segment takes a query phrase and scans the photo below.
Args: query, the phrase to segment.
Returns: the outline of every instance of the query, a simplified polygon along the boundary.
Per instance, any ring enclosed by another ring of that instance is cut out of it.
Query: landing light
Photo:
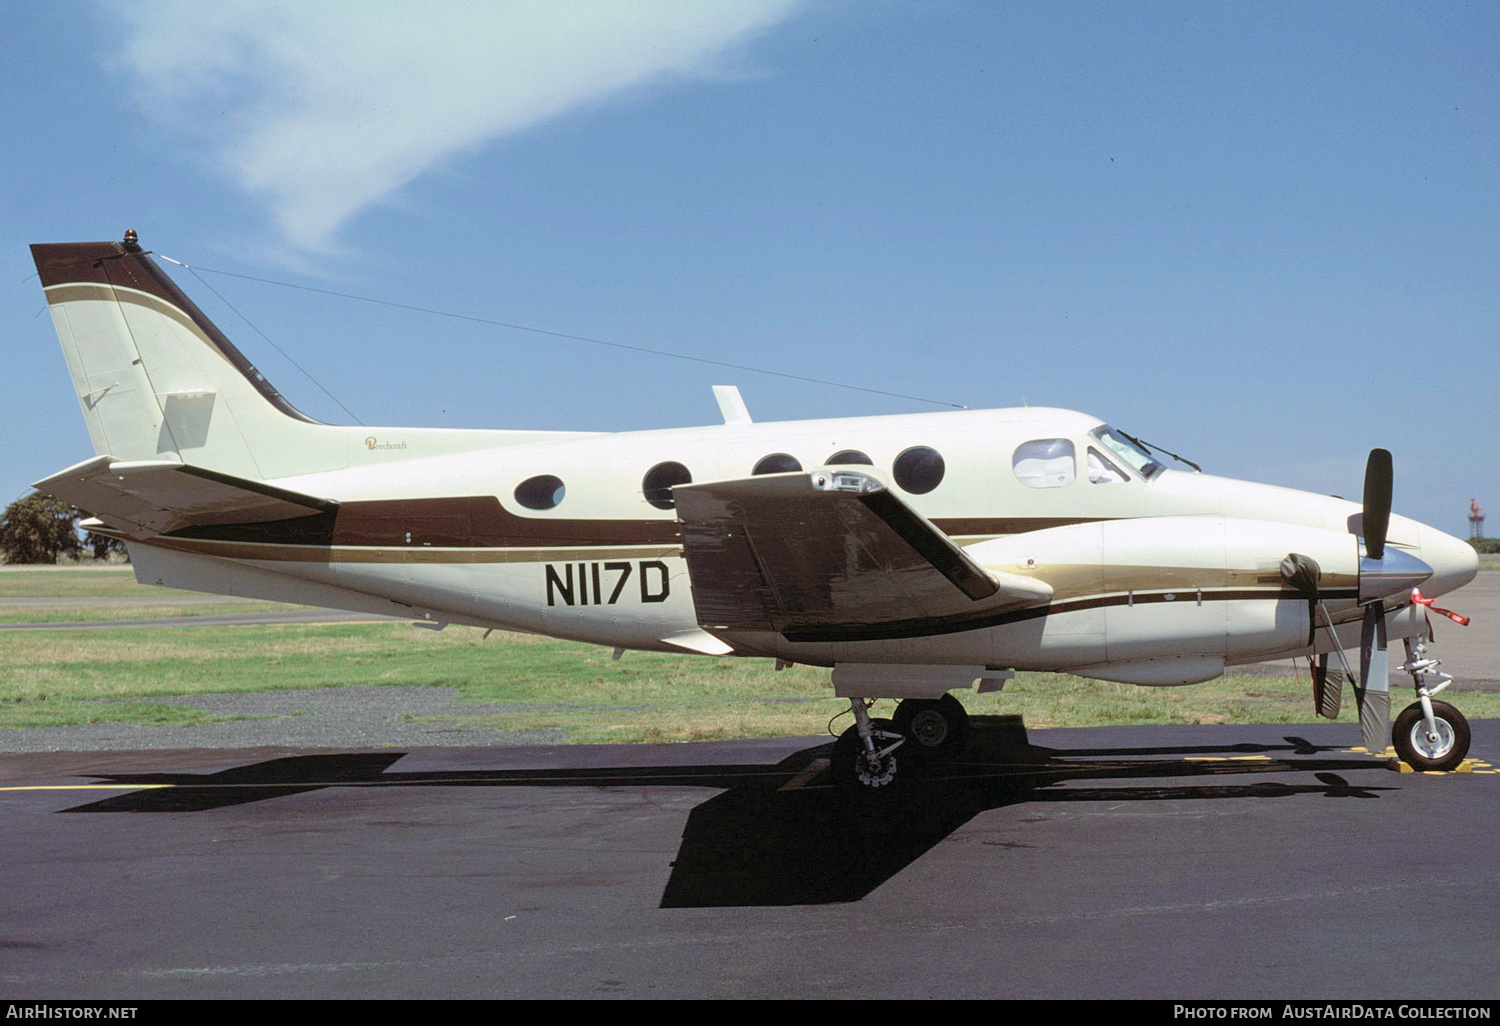
[[[862,473],[850,471],[841,471],[830,473],[821,473],[813,476],[813,484],[817,489],[826,491],[835,490],[858,493],[878,492],[884,490],[884,485],[874,478]]]

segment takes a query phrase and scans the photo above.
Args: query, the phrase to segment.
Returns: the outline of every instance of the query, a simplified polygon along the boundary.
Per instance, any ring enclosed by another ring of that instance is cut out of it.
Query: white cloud
[[[802,0],[362,0],[358,2],[274,3],[257,0],[141,0],[109,8],[126,26],[127,38],[119,58],[149,114],[205,146],[239,187],[264,201],[283,237],[304,251],[328,250],[345,222],[450,156],[460,154],[630,87],[668,78],[701,79],[724,75],[728,49],[785,19]]]

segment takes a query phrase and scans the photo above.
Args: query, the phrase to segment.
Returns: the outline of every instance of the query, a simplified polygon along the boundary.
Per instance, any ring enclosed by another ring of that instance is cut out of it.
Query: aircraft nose
[[[1478,555],[1474,547],[1467,542],[1425,525],[1420,525],[1420,557],[1433,568],[1433,576],[1420,586],[1424,595],[1434,596],[1453,591],[1471,582],[1478,573]]]

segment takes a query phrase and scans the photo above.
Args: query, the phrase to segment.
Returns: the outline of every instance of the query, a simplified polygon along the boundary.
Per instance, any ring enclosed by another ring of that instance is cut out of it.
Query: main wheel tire
[[[857,726],[850,726],[837,738],[830,759],[830,771],[836,785],[847,794],[863,797],[875,797],[891,792],[900,776],[897,758],[905,749],[905,745],[881,759],[877,765],[871,766]],[[884,719],[871,720],[872,729],[879,731],[896,732],[892,721]]]
[[[907,699],[898,704],[893,722],[895,729],[907,739],[902,750],[911,749],[911,756],[921,759],[947,760],[964,751],[970,732],[969,716],[960,701],[948,693],[940,699]]]
[[[1466,757],[1470,744],[1470,729],[1466,719],[1458,710],[1445,702],[1432,701],[1432,707],[1438,735],[1436,739],[1429,739],[1421,702],[1413,703],[1400,713],[1393,726],[1393,744],[1400,758],[1415,769],[1445,771],[1455,769]]]

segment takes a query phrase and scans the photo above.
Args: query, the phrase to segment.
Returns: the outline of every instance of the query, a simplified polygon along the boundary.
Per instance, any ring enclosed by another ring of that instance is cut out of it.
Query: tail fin
[[[263,481],[562,438],[572,433],[493,430],[352,427],[321,424],[294,408],[175,284],[129,234],[123,242],[35,244],[31,248],[96,454],[124,463],[180,463],[245,480]]]
[[[326,436],[327,428],[296,410],[171,280],[131,237],[124,242],[37,244],[31,248],[96,453],[130,461],[177,459],[254,480],[285,472],[278,459],[264,460],[264,456],[300,446],[337,448],[337,440]],[[325,470],[344,461],[323,459]]]

